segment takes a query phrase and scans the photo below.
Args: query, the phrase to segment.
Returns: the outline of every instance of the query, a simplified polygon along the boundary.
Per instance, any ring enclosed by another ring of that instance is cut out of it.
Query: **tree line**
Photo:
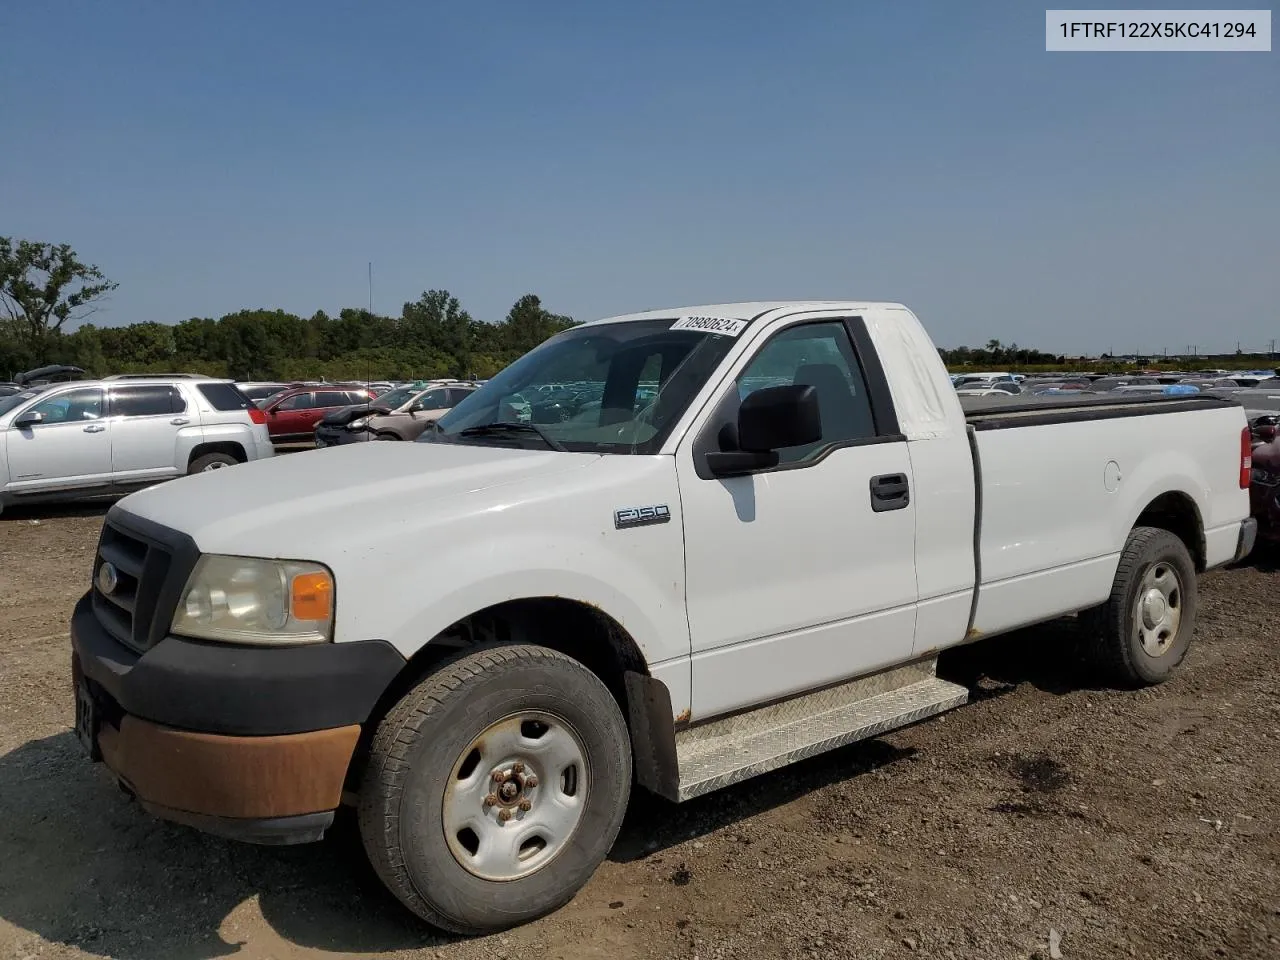
[[[68,363],[93,374],[187,372],[245,380],[285,380],[323,378],[327,380],[405,379],[451,377],[488,378],[545,339],[575,324],[573,318],[548,311],[534,293],[521,296],[499,323],[476,320],[447,289],[428,290],[393,317],[348,307],[331,316],[320,310],[307,318],[278,309],[241,310],[216,319],[195,317],[172,325],[152,322],[102,328],[87,321],[116,287],[97,266],[83,263],[69,245],[0,237],[0,377],[50,363]],[[1083,362],[993,339],[982,346],[939,350],[944,362],[954,369],[1094,369],[1123,367],[1105,356],[1099,361]],[[1227,358],[1159,358],[1158,366],[1186,369],[1227,365],[1211,361]],[[1271,358],[1236,354],[1232,366],[1269,366],[1275,363]]]
[[[245,380],[283,380],[321,378],[328,380],[403,379],[446,377],[488,378],[528,350],[575,323],[571,317],[548,311],[534,293],[521,296],[499,323],[475,320],[447,290],[435,289],[404,305],[396,317],[348,307],[333,316],[320,310],[307,318],[278,309],[242,310],[216,318],[194,317],[175,324],[147,322],[104,328],[87,321],[115,286],[98,267],[81,262],[71,247],[0,237],[0,377],[53,362],[72,364],[97,377],[113,373],[188,372]],[[76,322],[81,324],[69,333],[65,327]]]

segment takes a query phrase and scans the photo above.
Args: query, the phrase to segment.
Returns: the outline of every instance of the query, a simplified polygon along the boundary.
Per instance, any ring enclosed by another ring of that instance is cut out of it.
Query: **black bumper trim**
[[[93,612],[89,593],[76,604],[71,621],[71,641],[79,670],[110,696],[119,710],[159,724],[188,730],[231,735],[282,735],[364,723],[385,690],[406,663],[405,658],[386,641],[373,640],[290,647],[250,647],[210,643],[167,635],[139,656],[103,629]]]

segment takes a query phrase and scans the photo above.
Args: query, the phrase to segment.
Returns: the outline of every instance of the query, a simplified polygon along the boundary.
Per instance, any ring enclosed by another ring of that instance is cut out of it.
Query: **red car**
[[[332,412],[334,408],[369,402],[375,394],[365,387],[354,385],[327,384],[294,387],[272,396],[263,408],[271,440],[276,443],[298,440],[312,440],[315,424],[327,413]]]

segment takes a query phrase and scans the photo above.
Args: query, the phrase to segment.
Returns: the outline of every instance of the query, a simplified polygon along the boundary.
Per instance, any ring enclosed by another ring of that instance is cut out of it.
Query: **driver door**
[[[691,634],[693,717],[706,718],[862,675],[910,658],[914,642],[917,595],[915,568],[915,508],[910,496],[911,466],[906,441],[899,433],[887,388],[873,390],[867,385],[885,382],[859,319],[791,320],[741,359],[706,416],[685,439],[676,456],[685,535],[687,612]],[[740,400],[759,388],[784,384],[806,384],[816,388],[821,414],[821,440],[781,451],[778,466],[745,476],[716,477],[705,467],[701,454],[733,443]],[[855,346],[855,332],[867,346],[860,352]]]
[[[23,427],[12,426],[7,431],[7,450],[10,480],[7,490],[12,493],[30,493],[107,486],[111,483],[111,441],[110,424],[104,419],[104,393],[101,387],[82,387],[62,391],[42,398],[23,413],[41,413],[42,422]]]

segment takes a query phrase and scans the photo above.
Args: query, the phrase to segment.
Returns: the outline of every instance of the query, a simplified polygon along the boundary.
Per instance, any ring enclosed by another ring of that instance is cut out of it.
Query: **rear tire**
[[[195,459],[189,465],[187,474],[194,474],[224,468],[228,466],[233,466],[240,462],[233,456],[222,453],[210,453]]]
[[[622,824],[631,785],[631,754],[627,727],[613,696],[599,679],[576,660],[533,644],[483,647],[443,665],[407,693],[377,726],[357,806],[364,848],[380,878],[403,904],[427,922],[454,933],[479,934],[507,929],[554,911],[572,898],[606,857]]]
[[[1182,540],[1164,529],[1138,526],[1132,530],[1122,553],[1110,596],[1104,604],[1082,616],[1082,624],[1089,634],[1091,658],[1110,681],[1123,686],[1157,685],[1168,679],[1187,655],[1194,629],[1198,603],[1196,571],[1191,555]]]

